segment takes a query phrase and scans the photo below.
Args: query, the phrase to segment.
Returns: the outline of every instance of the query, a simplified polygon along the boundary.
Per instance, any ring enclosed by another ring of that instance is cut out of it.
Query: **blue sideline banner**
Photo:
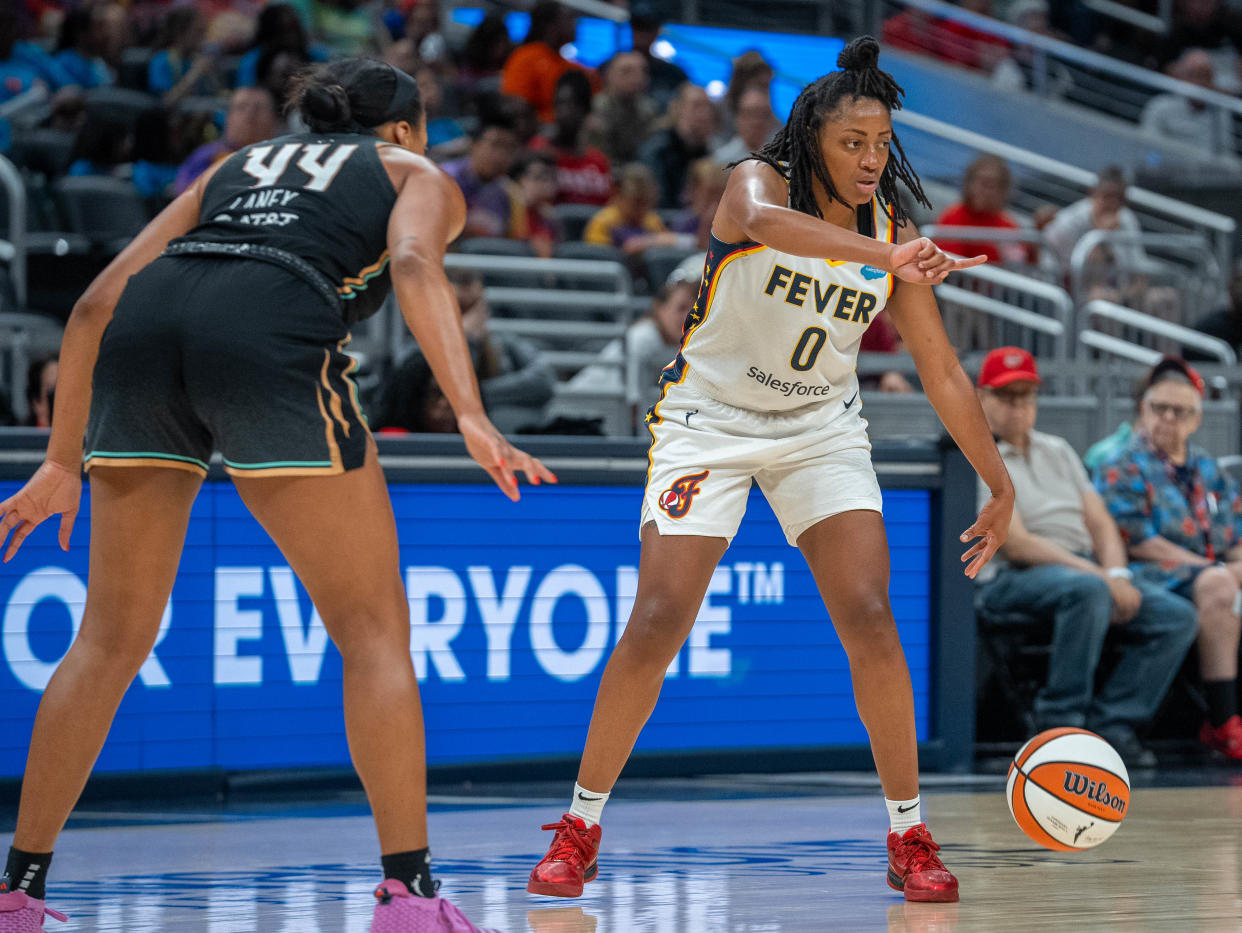
[[[411,650],[422,689],[431,765],[575,756],[582,748],[599,676],[629,614],[637,583],[639,489],[614,486],[524,487],[522,502],[512,505],[489,485],[392,485],[411,620]],[[99,762],[99,770],[132,772],[154,769],[253,769],[348,765],[341,704],[341,662],[299,582],[228,482],[208,482],[195,505],[181,567],[156,645],[125,698]],[[638,751],[663,752],[814,747],[867,742],[856,713],[846,660],[801,555],[787,544],[768,506],[756,491],[741,530],[714,576],[690,639],[669,669],[660,704],[639,742]],[[0,569],[3,617],[0,635],[0,776],[20,776],[37,701],[82,620],[91,514],[87,495],[68,554],[55,545],[55,521],[34,532],[15,559]],[[891,546],[893,607],[913,677],[919,740],[930,737],[931,495],[926,489],[885,491],[886,522]],[[0,499],[20,485],[2,481]]]

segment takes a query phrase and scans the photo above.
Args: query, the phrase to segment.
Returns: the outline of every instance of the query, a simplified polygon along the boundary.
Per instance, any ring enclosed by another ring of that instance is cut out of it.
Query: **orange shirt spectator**
[[[526,41],[510,55],[501,72],[501,93],[525,99],[534,107],[541,123],[551,123],[555,120],[554,101],[557,81],[569,70],[580,70],[589,75],[595,87],[595,77],[584,68],[567,60],[560,54],[559,49],[574,39],[576,21],[573,13],[558,3],[541,0],[531,12],[531,27]]]

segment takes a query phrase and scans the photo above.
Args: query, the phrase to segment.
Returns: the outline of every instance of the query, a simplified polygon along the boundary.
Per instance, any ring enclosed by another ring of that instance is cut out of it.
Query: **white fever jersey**
[[[852,262],[794,256],[754,242],[726,244],[712,236],[698,298],[685,324],[680,354],[662,373],[661,384],[688,382],[715,399],[735,407],[760,412],[785,412],[812,404],[849,400],[857,393],[856,360],[861,339],[874,316],[883,309],[893,290],[893,277],[880,269]],[[894,243],[895,226],[875,199],[858,210],[858,233]]]

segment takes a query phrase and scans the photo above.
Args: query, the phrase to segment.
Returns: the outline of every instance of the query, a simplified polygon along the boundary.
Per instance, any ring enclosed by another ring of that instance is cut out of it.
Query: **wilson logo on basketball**
[[[667,513],[670,518],[679,519],[685,516],[690,510],[694,498],[701,490],[698,485],[710,474],[709,469],[704,471],[680,477],[673,482],[670,487],[661,494],[658,503],[660,508]]]
[[[1124,814],[1127,803],[1127,798],[1112,794],[1105,780],[1093,781],[1087,776],[1067,769],[1065,772],[1064,789],[1067,793],[1095,802],[1115,811],[1119,814]]]

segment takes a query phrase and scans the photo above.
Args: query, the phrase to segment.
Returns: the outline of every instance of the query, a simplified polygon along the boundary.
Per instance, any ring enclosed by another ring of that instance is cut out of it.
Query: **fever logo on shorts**
[[[694,498],[700,491],[699,484],[710,474],[709,469],[701,472],[683,476],[675,480],[668,489],[663,492],[659,499],[659,507],[672,518],[679,519],[685,516],[690,510]]]

